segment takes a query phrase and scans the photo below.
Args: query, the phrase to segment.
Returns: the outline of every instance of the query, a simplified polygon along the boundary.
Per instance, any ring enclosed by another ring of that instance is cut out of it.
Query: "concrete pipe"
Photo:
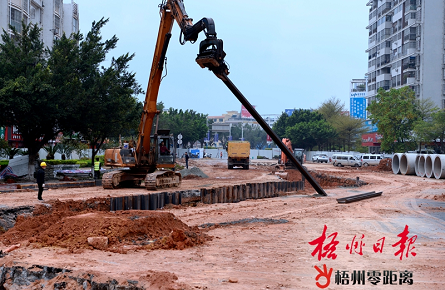
[[[436,155],[437,154],[431,155],[432,154],[427,154],[425,160],[425,173],[426,177],[431,178],[433,175],[433,167],[434,159]]]
[[[436,179],[438,179],[445,178],[445,155],[436,155],[436,157],[434,159],[433,168],[433,172]]]
[[[402,154],[403,153],[396,153],[393,155],[392,162],[392,170],[394,174],[399,174],[400,172],[400,168],[399,164],[400,162],[400,158]]]
[[[421,154],[418,161],[418,172],[419,172],[418,176],[421,177],[425,177],[425,163],[427,154]]]
[[[420,176],[418,165],[420,157],[420,155],[418,154],[416,155],[415,164],[415,172],[416,176]]]
[[[404,175],[411,175],[415,174],[415,163],[417,154],[415,153],[403,153],[400,158],[399,163],[400,173]]]

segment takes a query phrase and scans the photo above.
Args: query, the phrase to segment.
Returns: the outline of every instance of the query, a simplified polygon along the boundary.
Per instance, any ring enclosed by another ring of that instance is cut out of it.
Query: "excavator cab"
[[[157,168],[173,168],[175,163],[176,155],[174,143],[174,138],[172,134],[168,134],[170,130],[158,130],[159,135],[153,136],[152,144],[157,144],[156,148]]]

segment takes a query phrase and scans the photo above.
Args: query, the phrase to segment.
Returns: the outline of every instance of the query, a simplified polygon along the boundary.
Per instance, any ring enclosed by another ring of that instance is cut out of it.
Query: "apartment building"
[[[444,27],[445,0],[370,0],[366,5],[370,7],[369,14],[369,24],[367,28],[369,32],[368,57],[368,71],[366,75],[368,80],[368,104],[374,100],[379,88],[387,89],[408,86],[414,90],[417,98],[422,99],[431,99],[440,109],[445,108],[445,31]]]
[[[79,18],[78,5],[71,0],[71,3],[64,4],[62,0],[0,0],[0,27],[9,33],[13,32],[9,29],[9,25],[11,25],[21,32],[21,24],[23,20],[27,24],[32,23],[37,24],[42,30],[42,40],[47,47],[52,47],[54,39],[61,37],[64,33],[69,36],[71,33],[79,31]]]

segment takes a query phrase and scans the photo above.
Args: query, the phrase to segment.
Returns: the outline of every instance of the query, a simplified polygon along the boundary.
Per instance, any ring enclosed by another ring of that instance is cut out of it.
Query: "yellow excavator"
[[[204,32],[207,38],[200,43],[197,61],[202,67],[221,67],[228,75],[228,70],[224,62],[223,41],[216,38],[215,26],[212,18],[204,18],[193,25],[193,19],[188,17],[182,0],[165,0],[159,5],[161,18],[159,30],[142,114],[139,129],[138,142],[131,148],[122,148],[106,149],[104,158],[106,166],[117,167],[122,169],[105,173],[102,178],[102,184],[104,189],[112,189],[122,187],[138,187],[143,185],[149,190],[167,187],[178,187],[181,182],[181,174],[174,171],[175,159],[175,149],[173,135],[169,134],[169,130],[158,130],[157,124],[160,111],[156,108],[158,93],[168,46],[174,20],[179,26],[181,31],[180,43],[185,44],[186,40],[195,43],[200,32]]]

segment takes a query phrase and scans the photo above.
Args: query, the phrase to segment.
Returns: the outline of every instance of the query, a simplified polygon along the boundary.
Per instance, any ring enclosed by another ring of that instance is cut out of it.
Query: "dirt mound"
[[[322,188],[329,188],[342,186],[345,187],[353,187],[367,184],[361,180],[357,185],[357,180],[355,179],[339,177],[315,171],[308,171],[311,175],[317,182]],[[292,181],[298,181],[302,180],[302,174],[297,170],[291,169],[285,170],[288,174],[287,180]],[[307,180],[305,182],[305,188],[313,188]]]
[[[195,176],[203,178],[208,178],[208,175],[207,175],[203,172],[197,167],[193,167],[189,169],[184,169],[180,171],[181,174],[183,178],[187,177],[188,176]]]
[[[377,170],[382,171],[392,171],[392,159],[388,158],[387,158],[380,160],[378,167],[377,165]]]
[[[71,251],[82,249],[94,249],[88,243],[88,237],[106,237],[108,241],[108,246],[106,250],[114,252],[123,253],[131,249],[182,249],[203,243],[211,238],[202,232],[196,227],[190,227],[178,219],[171,213],[155,211],[125,211],[109,212],[109,205],[106,211],[101,211],[99,206],[95,208],[88,208],[84,202],[77,204],[73,201],[66,203],[56,201],[51,207],[40,206],[32,217],[18,216],[15,226],[0,236],[0,241],[7,245],[20,243],[37,247],[56,246],[66,248]],[[101,205],[99,201],[96,205]]]

